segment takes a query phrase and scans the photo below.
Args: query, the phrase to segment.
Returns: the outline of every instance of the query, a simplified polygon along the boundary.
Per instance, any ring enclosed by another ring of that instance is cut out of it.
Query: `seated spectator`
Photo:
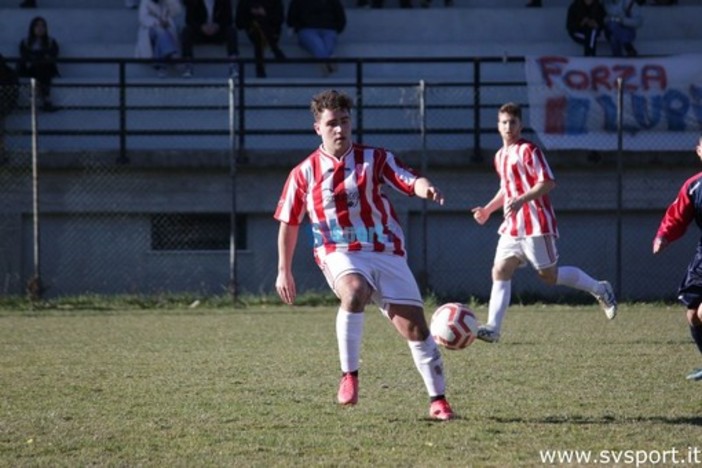
[[[286,57],[278,45],[282,26],[284,19],[284,8],[282,0],[239,0],[235,20],[238,29],[245,30],[254,47],[254,55],[256,63],[256,76],[260,78],[266,77],[264,54],[266,47],[270,48],[276,59],[283,61]]]
[[[333,58],[339,35],[344,29],[346,24],[346,16],[344,7],[340,0],[291,0],[287,16],[287,25],[295,31],[300,46],[307,51],[314,57],[320,59],[328,59]],[[336,64],[332,62],[325,62],[322,66],[325,74],[333,73],[336,69]]]
[[[51,87],[53,78],[60,75],[55,61],[59,53],[59,47],[57,41],[49,35],[47,21],[42,17],[36,17],[31,20],[27,37],[21,41],[19,46],[20,58],[17,69],[20,76],[35,78],[37,82],[38,93],[43,103],[43,110],[50,112],[56,110],[51,99]]]
[[[613,56],[618,57],[623,56],[624,50],[627,56],[634,57],[639,54],[633,44],[636,37],[636,30],[642,25],[643,21],[639,2],[643,0],[604,0],[604,5],[606,13],[605,22],[605,32],[610,45]]]
[[[575,42],[584,46],[584,56],[596,56],[596,51],[597,41],[604,26],[605,10],[598,0],[573,0],[568,9],[566,25],[567,30],[570,36]]]
[[[161,61],[155,65],[159,77],[166,76],[166,67],[164,63],[180,55],[177,29],[174,18],[181,14],[181,5],[179,0],[142,0],[138,13],[139,27],[135,54],[136,58],[157,59]]]
[[[21,8],[36,8],[37,6],[36,0],[25,0],[21,2],[19,6]]]
[[[19,94],[19,80],[16,71],[6,63],[4,57],[0,54],[0,163],[6,163],[8,159],[5,149],[5,117],[11,113],[16,108]]]
[[[184,0],[185,10],[185,25],[181,34],[181,45],[183,58],[193,58],[193,47],[195,43],[226,43],[228,57],[233,60],[237,59],[239,54],[237,32],[233,24],[233,18],[230,0]],[[184,67],[183,76],[188,77],[192,76],[193,70],[191,63]]]
[[[542,7],[542,0],[532,0],[526,4],[526,7]]]

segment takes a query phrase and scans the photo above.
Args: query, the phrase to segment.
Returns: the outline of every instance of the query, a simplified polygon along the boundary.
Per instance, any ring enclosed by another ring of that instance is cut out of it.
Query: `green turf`
[[[541,466],[540,450],[591,450],[591,456],[652,457],[686,457],[689,450],[702,449],[702,383],[686,382],[684,375],[702,362],[689,337],[681,306],[624,304],[616,321],[608,322],[597,306],[545,306],[537,304],[510,308],[500,344],[476,343],[465,351],[444,352],[450,400],[459,418],[446,424],[429,421],[426,393],[405,344],[374,308],[368,311],[362,353],[360,401],[355,408],[339,408],[334,401],[339,375],[334,328],[335,307],[252,306],[243,308],[190,308],[150,310],[55,310],[43,313],[7,310],[0,312],[0,466],[518,466]],[[479,306],[478,316],[485,318],[485,306]]]

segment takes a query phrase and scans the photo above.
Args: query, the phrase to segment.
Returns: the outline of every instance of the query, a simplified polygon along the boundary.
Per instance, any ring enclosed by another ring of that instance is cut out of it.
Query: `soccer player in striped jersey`
[[[453,419],[453,412],[445,397],[445,386],[442,357],[430,333],[424,314],[421,293],[407,263],[403,232],[393,207],[382,189],[386,185],[408,196],[416,196],[443,204],[443,195],[427,178],[420,176],[385,149],[360,145],[352,142],[351,97],[333,90],[328,90],[315,95],[311,103],[315,132],[321,139],[321,145],[291,171],[285,184],[274,216],[279,222],[277,292],[285,303],[292,304],[297,296],[292,270],[292,262],[300,226],[306,214],[309,218],[312,230],[314,256],[330,287],[341,301],[336,317],[336,330],[342,375],[337,397],[340,405],[355,405],[358,400],[358,375],[365,306],[373,301],[407,341],[415,364],[423,380],[430,398],[430,417],[439,420]]]
[[[556,245],[558,234],[555,213],[548,194],[555,186],[554,176],[542,151],[533,143],[521,137],[522,125],[521,108],[512,102],[502,105],[498,112],[498,129],[504,145],[495,155],[494,164],[500,179],[500,186],[494,197],[487,204],[472,209],[474,219],[481,225],[485,224],[493,212],[502,209],[504,218],[499,229],[500,238],[497,246],[492,269],[492,286],[489,304],[487,323],[479,328],[478,339],[489,342],[497,342],[500,338],[502,322],[511,299],[511,280],[517,268],[529,264],[535,269],[539,277],[548,285],[562,285],[591,293],[600,303],[608,319],[616,317],[617,305],[611,285],[606,281],[597,281],[579,268],[572,266],[557,266],[558,256]]]
[[[693,220],[701,230],[702,228],[702,172],[699,172],[684,182],[675,199],[669,206],[666,211],[653,241],[653,253],[658,254],[672,242],[682,237]],[[702,238],[699,243],[694,256],[688,266],[687,271],[678,289],[678,298],[685,306],[687,310],[687,318],[692,337],[698,349],[702,354],[702,273]],[[687,380],[702,381],[702,367],[694,370],[687,376]],[[702,161],[702,136],[700,136],[696,148],[696,154]]]

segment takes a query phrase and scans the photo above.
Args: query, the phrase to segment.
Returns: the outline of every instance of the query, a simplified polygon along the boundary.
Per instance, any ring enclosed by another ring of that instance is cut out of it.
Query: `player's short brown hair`
[[[323,91],[315,95],[312,100],[310,105],[310,109],[316,121],[318,121],[324,110],[345,110],[350,112],[353,106],[353,101],[347,94],[332,89]]]
[[[499,109],[498,114],[505,113],[512,116],[518,118],[521,122],[522,118],[522,114],[521,107],[517,104],[513,102],[509,102],[502,105]]]

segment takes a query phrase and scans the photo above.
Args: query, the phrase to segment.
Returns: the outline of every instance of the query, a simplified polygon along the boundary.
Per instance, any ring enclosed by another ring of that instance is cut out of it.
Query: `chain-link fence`
[[[50,297],[91,293],[112,294],[272,292],[275,279],[277,225],[271,217],[288,170],[319,144],[308,109],[309,97],[331,83],[248,83],[242,90],[236,81],[156,83],[152,80],[141,84],[92,86],[66,85],[60,89],[56,112],[33,112],[31,86],[23,82],[17,108],[4,119],[2,163],[0,170],[0,252],[1,292],[6,295],[31,293]],[[391,195],[406,229],[410,264],[426,290],[459,300],[489,296],[492,259],[497,240],[498,217],[481,227],[474,222],[469,210],[490,200],[499,187],[490,159],[502,143],[495,129],[497,107],[506,101],[524,104],[526,136],[540,142],[531,129],[526,84],[475,76],[474,69],[461,81],[348,82],[331,84],[356,98],[356,138],[364,143],[386,147],[426,174],[446,193],[444,207]],[[660,151],[645,156],[614,146],[596,151],[546,151],[559,184],[553,194],[561,235],[558,246],[562,265],[575,264],[595,277],[611,280],[624,299],[670,299],[697,240],[687,237],[659,258],[651,256],[651,241],[664,210],[691,169],[680,162],[682,153]],[[327,288],[310,254],[311,237],[303,232],[296,255],[295,273],[300,291]],[[513,293],[525,297],[558,297],[569,292],[542,286],[534,274],[519,273]],[[660,138],[681,138],[675,133]]]

